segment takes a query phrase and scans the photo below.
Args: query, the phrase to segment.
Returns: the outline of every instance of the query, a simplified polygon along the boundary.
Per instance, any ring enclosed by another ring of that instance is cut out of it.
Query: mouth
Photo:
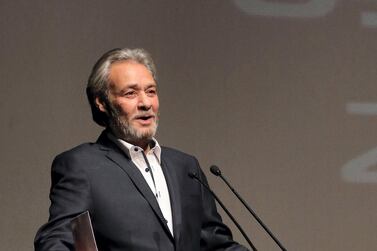
[[[153,114],[142,114],[144,115],[139,115],[135,117],[135,120],[139,121],[139,123],[147,125],[152,123],[153,121],[154,123],[155,117]]]

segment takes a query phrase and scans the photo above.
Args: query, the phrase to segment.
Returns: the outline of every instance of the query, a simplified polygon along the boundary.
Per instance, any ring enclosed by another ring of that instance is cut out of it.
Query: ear
[[[107,111],[104,104],[100,99],[101,98],[97,97],[95,98],[95,102],[100,111],[103,112],[107,113]]]

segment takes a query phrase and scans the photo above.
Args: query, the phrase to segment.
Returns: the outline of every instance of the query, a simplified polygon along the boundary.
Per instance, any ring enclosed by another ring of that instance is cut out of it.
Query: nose
[[[138,104],[138,108],[141,110],[145,110],[146,111],[150,109],[152,105],[152,103],[150,99],[151,98],[147,96],[146,93],[142,92],[139,96]]]

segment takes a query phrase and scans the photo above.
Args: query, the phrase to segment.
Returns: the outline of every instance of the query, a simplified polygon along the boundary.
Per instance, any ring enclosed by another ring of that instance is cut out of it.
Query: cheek
[[[126,102],[122,101],[124,102],[117,102],[114,104],[119,112],[124,115],[129,115],[135,113],[136,109],[137,106],[131,102]]]
[[[159,101],[157,97],[155,101],[154,99],[153,106],[154,110],[157,111],[158,111],[159,107]]]

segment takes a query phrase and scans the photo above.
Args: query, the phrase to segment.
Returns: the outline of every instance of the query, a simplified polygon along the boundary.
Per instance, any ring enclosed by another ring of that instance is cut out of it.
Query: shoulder
[[[163,146],[161,148],[162,153],[168,156],[176,156],[180,158],[194,158],[194,159],[196,158],[192,155],[179,150],[174,148]]]
[[[101,145],[94,143],[83,143],[71,149],[65,151],[57,155],[54,159],[52,164],[53,168],[57,168],[62,167],[70,169],[78,170],[92,166],[92,167],[96,166],[105,159],[105,155],[106,151],[103,150]]]
[[[192,155],[176,149],[169,147],[162,146],[164,147],[161,147],[162,154],[162,158],[165,159],[167,159],[174,162],[183,164],[184,163],[191,165],[200,166],[196,157]]]
[[[104,154],[105,154],[110,150],[118,149],[117,148],[117,146],[108,138],[106,129],[100,135],[97,140],[96,142],[91,142],[83,143],[65,151],[57,155],[55,159],[90,159],[103,158]]]
[[[61,153],[57,155],[55,159],[68,159],[80,157],[80,158],[84,157],[88,155],[91,156],[95,153],[99,151],[99,145],[95,143],[84,143],[70,149],[66,150]]]

